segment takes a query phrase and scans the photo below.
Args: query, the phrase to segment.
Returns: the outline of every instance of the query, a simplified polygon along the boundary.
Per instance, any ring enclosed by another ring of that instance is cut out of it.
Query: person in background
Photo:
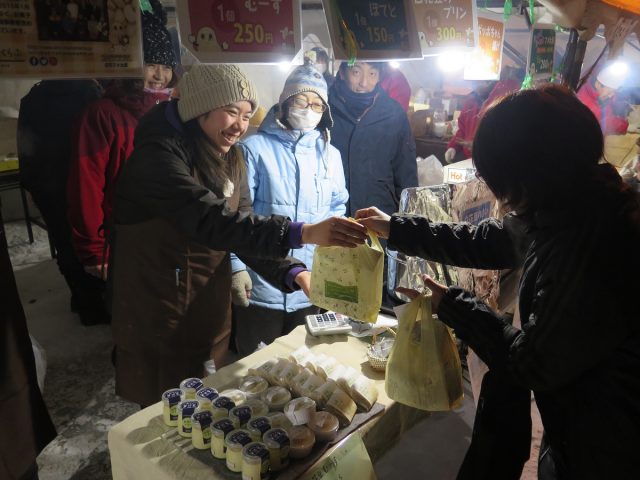
[[[397,211],[401,192],[405,188],[418,186],[415,144],[406,114],[398,103],[390,98],[379,84],[383,63],[356,62],[351,68],[344,61],[340,67],[336,81],[329,91],[329,104],[334,121],[334,126],[331,131],[333,144],[341,153],[347,189],[350,196],[346,213],[351,216],[359,209],[372,204],[378,205],[383,211],[390,214]]]
[[[409,108],[409,104],[411,96],[411,88],[409,83],[405,76],[398,68],[394,68],[387,64],[383,67],[382,77],[380,84],[381,88],[386,92],[389,97],[397,101],[405,112],[407,112]]]
[[[524,266],[519,291],[519,314],[523,328],[517,328],[469,293],[457,287],[446,288],[425,275],[424,282],[432,293],[433,311],[490,366],[482,384],[471,444],[457,478],[518,479],[530,452],[531,425],[529,417],[530,390],[534,392],[544,427],[538,472],[540,480],[626,478],[640,467],[635,445],[640,444],[640,404],[633,400],[640,389],[640,329],[637,321],[638,257],[630,254],[640,242],[640,205],[634,192],[624,184],[612,164],[599,164],[605,147],[600,126],[593,114],[566,88],[551,85],[510,94],[484,112],[473,143],[473,161],[479,174],[498,199],[514,211],[500,222],[489,218],[478,225],[432,222],[422,216],[386,215],[373,207],[356,213],[362,223],[388,239],[390,247],[409,255],[468,268],[497,269]],[[616,271],[613,281],[606,271]]]
[[[0,210],[0,287],[0,339],[0,426],[0,479],[38,480],[37,456],[57,435],[37,382],[36,365],[24,311],[20,299],[10,259],[5,232]]]
[[[605,66],[594,78],[589,79],[580,89],[577,94],[578,98],[588,107],[598,120],[604,135],[622,135],[626,134],[628,127],[628,122],[626,116],[628,113],[628,107],[615,96],[624,83],[626,77],[623,73],[618,71],[616,63]]]
[[[478,81],[475,89],[467,97],[458,118],[458,129],[448,143],[445,153],[445,161],[451,164],[455,159],[457,154],[460,153],[464,156],[460,160],[471,158],[472,141],[474,137],[480,114],[482,107],[496,85],[496,81]]]
[[[257,94],[253,83],[234,65],[193,65],[179,83],[180,99],[159,105],[141,120],[136,133],[135,148],[119,179],[115,202],[115,234],[110,276],[113,281],[113,331],[116,348],[116,393],[143,406],[157,402],[164,390],[177,386],[185,377],[202,377],[205,371],[204,362],[213,359],[218,367],[230,362],[228,351],[231,326],[231,264],[229,251],[236,253],[245,264],[283,292],[289,293],[300,288],[308,293],[310,274],[302,263],[286,255],[289,250],[307,243],[350,246],[363,243],[366,229],[355,222],[335,216],[317,224],[303,224],[279,215],[264,217],[253,214],[245,164],[237,143],[247,129],[250,117],[257,107]]]
[[[315,54],[315,58],[311,60],[311,54],[306,58],[310,58],[310,63],[322,74],[328,88],[332,86],[335,80],[335,78],[331,73],[329,69],[330,61],[329,57],[326,50],[321,47],[314,47],[309,51]]]
[[[20,167],[20,179],[25,189],[29,191],[46,225],[49,237],[55,249],[57,265],[71,292],[71,310],[77,312],[83,325],[91,325],[104,322],[107,314],[91,286],[93,278],[85,272],[74,251],[67,213],[66,185],[69,171],[72,143],[72,127],[82,110],[90,103],[100,98],[102,90],[95,80],[46,80],[36,84],[21,101],[17,129],[17,144]]]
[[[340,154],[336,148],[329,144],[329,129],[332,125],[331,113],[328,105],[327,86],[321,74],[309,65],[296,68],[287,78],[278,104],[272,107],[256,134],[246,139],[240,144],[247,166],[247,177],[255,214],[267,216],[275,214],[288,216],[295,221],[314,223],[332,216],[344,216],[348,197]],[[233,262],[232,292],[234,304],[235,340],[238,353],[243,356],[252,353],[261,341],[267,344],[305,323],[305,316],[318,313],[319,309],[311,305],[304,292],[282,293],[253,270],[245,270],[245,265],[236,258]],[[311,269],[314,249],[311,244],[296,252],[296,256]]]
[[[117,179],[124,164],[133,149],[134,133],[140,118],[158,103],[169,100],[176,79],[173,70],[177,65],[169,34],[165,28],[166,14],[158,0],[152,0],[153,12],[142,12],[144,65],[144,80],[115,80],[108,85],[103,98],[89,106],[82,114],[79,121],[67,186],[68,214],[75,251],[86,272],[93,276],[92,288],[101,298],[105,287],[106,271],[109,261],[109,250],[107,242],[112,222],[113,198]]]

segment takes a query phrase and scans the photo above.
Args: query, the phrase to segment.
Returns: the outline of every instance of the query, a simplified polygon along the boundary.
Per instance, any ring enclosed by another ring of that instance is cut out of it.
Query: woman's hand
[[[375,207],[368,207],[370,208],[361,209],[356,212],[355,218],[362,224],[374,232],[381,238],[388,238],[390,229],[390,219],[391,217]]]
[[[430,289],[432,293],[431,301],[432,305],[432,312],[437,315],[440,301],[447,291],[447,287],[445,285],[435,282],[429,275],[423,275],[422,279],[426,287]],[[415,290],[402,287],[397,287],[396,291],[412,299],[413,299],[422,294]]]
[[[322,246],[339,246],[352,248],[364,243],[367,237],[367,231],[364,226],[345,217],[331,217],[316,224],[304,224],[302,230],[302,244],[314,244]]]
[[[310,294],[311,272],[305,270],[299,273],[294,279],[296,283],[301,289],[308,298]]]

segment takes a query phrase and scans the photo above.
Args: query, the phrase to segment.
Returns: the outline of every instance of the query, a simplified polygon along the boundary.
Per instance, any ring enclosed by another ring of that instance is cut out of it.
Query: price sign
[[[464,80],[499,80],[500,77],[505,28],[504,22],[479,16],[477,20],[478,22],[478,48],[474,51],[465,67],[464,74]]]
[[[48,2],[40,0],[13,0],[0,2],[0,77],[70,78],[123,77],[141,77],[143,64],[140,28],[140,15],[137,1],[117,4],[107,0],[94,0],[90,2]]]
[[[301,480],[341,480],[351,479],[374,480],[376,478],[372,464],[362,440],[360,434],[356,432],[342,441],[327,454],[321,461],[310,468],[301,478]]]
[[[528,64],[528,73],[535,79],[549,78],[553,71],[556,34],[553,26],[539,25],[532,28],[530,45],[527,66]]]
[[[424,55],[432,55],[447,50],[473,49],[476,45],[478,25],[477,20],[476,4],[475,0],[413,0],[413,5],[421,47]]]
[[[291,60],[302,47],[301,40],[300,0],[183,0],[176,3],[181,43],[202,63],[272,63]]]
[[[347,60],[354,58],[358,60],[384,60],[418,58],[422,56],[419,45],[415,22],[411,8],[411,0],[350,1],[338,0],[323,0],[323,2],[336,59]]]

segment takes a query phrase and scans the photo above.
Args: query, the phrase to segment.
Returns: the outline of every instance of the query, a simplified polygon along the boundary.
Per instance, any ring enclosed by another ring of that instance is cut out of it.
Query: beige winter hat
[[[181,120],[185,122],[218,108],[240,101],[247,101],[251,103],[253,113],[257,108],[257,91],[253,84],[237,66],[224,64],[214,65],[196,64],[181,79],[177,87],[179,93],[178,110]]]

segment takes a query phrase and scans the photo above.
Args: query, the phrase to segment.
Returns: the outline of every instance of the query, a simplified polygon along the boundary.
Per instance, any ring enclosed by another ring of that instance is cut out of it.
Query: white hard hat
[[[596,78],[603,86],[618,90],[624,83],[628,73],[628,65],[623,62],[615,62],[608,65],[599,72]]]

